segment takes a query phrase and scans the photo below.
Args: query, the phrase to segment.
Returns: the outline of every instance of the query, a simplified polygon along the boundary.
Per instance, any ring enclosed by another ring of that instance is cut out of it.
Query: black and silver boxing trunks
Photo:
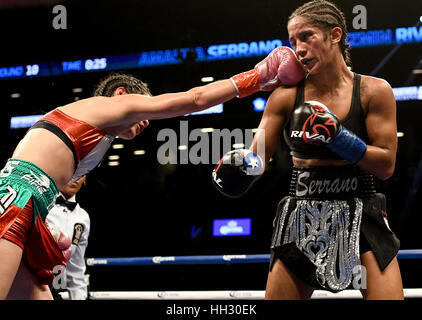
[[[345,289],[351,285],[356,268],[360,266],[360,255],[367,251],[373,251],[381,270],[385,269],[398,252],[400,242],[388,225],[386,213],[386,200],[384,195],[376,192],[372,176],[355,165],[334,167],[293,167],[289,196],[285,197],[279,202],[275,219],[271,247],[270,270],[278,257],[288,268],[307,284],[312,287],[337,292]]]

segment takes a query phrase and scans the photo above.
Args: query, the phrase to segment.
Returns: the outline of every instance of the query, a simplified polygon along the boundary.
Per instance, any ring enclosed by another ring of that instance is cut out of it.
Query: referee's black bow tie
[[[69,210],[73,211],[75,208],[77,204],[76,202],[72,202],[65,199],[61,196],[58,196],[56,200],[56,204],[62,205],[66,206]]]

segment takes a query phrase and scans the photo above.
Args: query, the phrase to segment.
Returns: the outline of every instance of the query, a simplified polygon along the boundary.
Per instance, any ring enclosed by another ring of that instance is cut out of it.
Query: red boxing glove
[[[238,93],[239,98],[245,97],[261,90],[264,91],[270,91],[281,85],[295,85],[303,79],[305,75],[305,71],[292,49],[288,47],[283,46],[276,48],[263,60],[256,65],[254,69],[231,77],[231,79]]]

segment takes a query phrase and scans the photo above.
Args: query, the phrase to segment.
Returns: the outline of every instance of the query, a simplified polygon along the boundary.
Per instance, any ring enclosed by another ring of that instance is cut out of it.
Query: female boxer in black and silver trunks
[[[346,39],[347,32],[344,14],[332,3],[325,1],[311,1],[298,8],[289,18],[287,27],[290,41],[300,62],[304,65],[308,73],[306,79],[296,87],[282,87],[275,90],[270,96],[258,129],[265,129],[265,163],[267,164],[282,133],[290,147],[294,166],[290,194],[279,203],[273,231],[270,269],[266,289],[266,299],[309,299],[316,287],[336,292],[347,288],[360,288],[365,299],[403,299],[402,281],[396,255],[399,249],[399,241],[389,227],[386,219],[384,195],[375,192],[372,175],[382,180],[388,179],[393,174],[397,149],[396,108],[394,96],[390,85],[382,79],[355,74],[348,67],[350,61]],[[257,135],[251,148],[256,152],[258,140]]]

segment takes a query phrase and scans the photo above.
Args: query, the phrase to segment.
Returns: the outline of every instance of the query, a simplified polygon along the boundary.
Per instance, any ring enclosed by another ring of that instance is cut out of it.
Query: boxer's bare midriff
[[[350,163],[345,160],[324,159],[305,159],[293,157],[292,158],[294,166],[298,167],[302,167],[323,166],[342,166],[347,165]]]
[[[28,161],[36,165],[48,174],[56,182],[58,189],[69,182],[74,172],[74,160],[72,152],[60,138],[48,130],[40,128],[31,129],[20,142],[14,152],[12,158]]]

